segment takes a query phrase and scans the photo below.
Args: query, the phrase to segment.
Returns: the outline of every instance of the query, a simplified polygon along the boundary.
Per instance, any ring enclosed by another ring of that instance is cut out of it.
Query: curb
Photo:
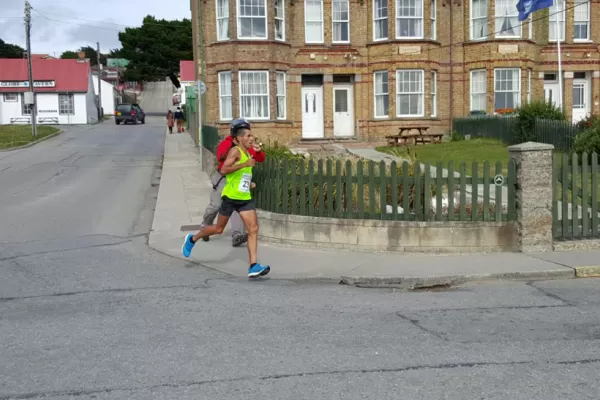
[[[389,276],[375,277],[341,276],[341,283],[344,284],[365,287],[392,287],[410,289],[421,289],[456,285],[468,282],[494,280],[528,280],[551,279],[567,279],[575,277],[575,270],[562,268],[553,270],[502,273],[494,274],[475,274],[461,275],[410,277],[393,277]],[[597,270],[597,276],[600,276],[600,265]]]
[[[15,150],[24,149],[35,145],[58,135],[64,132],[65,131],[61,129],[59,131],[49,135],[30,143],[21,146],[8,148],[0,149],[0,152],[14,151]]]
[[[600,277],[600,265],[596,265],[598,266],[588,266],[574,267],[575,272],[575,276],[579,278],[583,278]]]

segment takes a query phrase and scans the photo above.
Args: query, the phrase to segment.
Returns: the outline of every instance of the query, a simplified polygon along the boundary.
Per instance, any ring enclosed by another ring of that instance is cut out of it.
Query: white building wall
[[[96,98],[93,81],[91,72],[88,76],[88,91],[85,96],[86,101],[86,105],[87,123],[93,123],[98,121],[98,111],[96,103]]]
[[[21,117],[21,110],[20,95],[17,101],[4,101],[4,95],[0,93],[0,124],[11,124],[10,119],[16,117]]]
[[[49,117],[58,118],[58,123],[62,125],[79,124],[88,124],[87,109],[87,102],[88,94],[78,93],[73,94],[74,102],[74,115],[63,115],[59,114],[59,102],[57,93],[37,93],[38,112],[37,116],[40,123],[45,123],[39,120],[42,118]],[[22,96],[19,94],[16,102],[5,102],[3,94],[0,94],[0,124],[11,124],[11,118],[28,117],[22,114]]]
[[[102,107],[104,111],[104,115],[112,116],[115,108],[115,100],[114,85],[104,80],[100,80],[102,85],[101,87],[102,91],[101,101]],[[92,75],[93,79],[95,93],[99,93],[98,86],[98,82],[99,80],[97,75]]]

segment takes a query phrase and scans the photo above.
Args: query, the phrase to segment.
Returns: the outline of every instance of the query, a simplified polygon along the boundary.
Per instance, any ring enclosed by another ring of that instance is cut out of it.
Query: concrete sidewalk
[[[600,251],[528,254],[518,253],[499,253],[452,255],[406,254],[378,254],[357,252],[310,250],[259,243],[259,261],[271,265],[273,271],[268,275],[271,279],[314,280],[329,280],[364,286],[382,286],[389,285],[413,288],[452,284],[475,280],[569,278],[577,276],[592,276],[600,274]],[[160,252],[227,273],[237,277],[247,277],[247,251],[245,247],[232,248],[229,231],[220,237],[212,237],[209,243],[199,242],[188,260],[181,256],[181,246],[185,235],[199,225],[211,191],[208,175],[200,169],[198,151],[189,134],[166,135],[163,169],[152,229],[149,238],[149,245]]]

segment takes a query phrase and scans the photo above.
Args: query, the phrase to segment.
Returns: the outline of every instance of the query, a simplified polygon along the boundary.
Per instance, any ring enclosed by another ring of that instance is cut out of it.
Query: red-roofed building
[[[177,95],[181,102],[181,104],[186,104],[185,91],[185,87],[190,86],[194,86],[195,82],[195,78],[194,61],[180,60],[180,69],[179,78],[181,85],[181,89],[179,89]]]
[[[85,124],[98,121],[96,99],[89,63],[70,59],[32,59],[32,69],[37,106],[37,119],[38,123],[73,124]],[[27,60],[23,59],[0,59],[0,124],[30,123],[32,111],[32,106],[25,104],[25,98],[24,93],[29,91]]]

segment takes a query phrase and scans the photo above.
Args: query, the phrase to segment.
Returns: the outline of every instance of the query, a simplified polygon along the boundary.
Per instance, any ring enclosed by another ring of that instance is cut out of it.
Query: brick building
[[[600,76],[600,29],[592,30],[591,20],[600,21],[600,3],[596,0],[569,0],[550,9],[540,10],[520,24],[514,0],[191,0],[197,78],[206,82],[207,91],[203,99],[203,122],[225,129],[231,118],[242,116],[253,122],[254,130],[262,137],[268,133],[284,142],[297,142],[303,139],[342,139],[375,140],[396,132],[399,126],[428,125],[434,131],[448,131],[452,118],[467,115],[472,110],[485,110],[489,115],[500,109],[513,108],[531,99],[546,98],[558,103],[556,23],[560,31],[564,82],[563,103],[565,110],[575,121],[590,113],[599,114]]]

